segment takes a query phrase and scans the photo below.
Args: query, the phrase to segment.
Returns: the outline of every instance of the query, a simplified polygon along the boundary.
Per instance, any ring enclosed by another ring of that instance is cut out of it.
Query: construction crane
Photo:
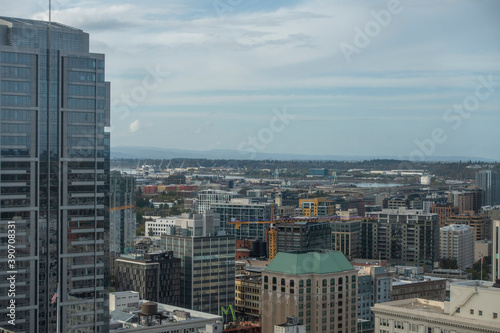
[[[268,220],[240,221],[229,221],[228,224],[235,225],[235,229],[238,230],[240,229],[241,225],[258,224],[270,224],[270,229],[266,232],[268,245],[269,261],[272,261],[276,255],[278,251],[277,246],[277,232],[276,225],[282,223],[289,223],[293,224],[297,222],[318,222],[316,223],[339,221],[349,221],[355,219],[373,220],[377,220],[377,217],[373,217],[359,216],[349,218],[341,216],[328,216],[306,217],[301,217],[283,218],[275,219],[274,204],[271,204],[271,218]]]
[[[114,207],[110,208],[109,211],[111,212],[121,210],[133,208],[136,206],[132,204],[129,204],[129,205]]]
[[[269,221],[271,223],[269,231],[267,232],[268,236],[269,252],[269,261],[273,260],[277,253],[277,230],[273,227],[276,221],[275,218],[274,204],[271,204],[271,217]]]

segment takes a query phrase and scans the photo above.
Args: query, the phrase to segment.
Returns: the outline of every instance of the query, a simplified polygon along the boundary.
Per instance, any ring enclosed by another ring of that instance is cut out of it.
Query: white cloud
[[[131,133],[137,132],[140,128],[140,121],[138,120],[136,120],[130,124],[129,129]]]

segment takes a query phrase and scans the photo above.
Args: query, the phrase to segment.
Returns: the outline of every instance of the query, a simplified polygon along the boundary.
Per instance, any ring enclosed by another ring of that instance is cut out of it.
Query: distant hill
[[[314,155],[298,154],[276,153],[277,154],[257,152],[253,157],[250,153],[233,150],[213,150],[207,151],[185,150],[150,147],[117,146],[119,147],[111,147],[111,158],[116,159],[174,159],[178,158],[195,159],[226,159],[245,160],[249,159],[256,160],[281,160],[285,161],[290,160],[345,161],[360,161],[374,159],[387,159],[402,160],[401,157],[395,156],[340,155]],[[495,160],[485,158],[469,156],[428,156],[425,161],[439,161],[448,162],[469,161],[496,162]]]

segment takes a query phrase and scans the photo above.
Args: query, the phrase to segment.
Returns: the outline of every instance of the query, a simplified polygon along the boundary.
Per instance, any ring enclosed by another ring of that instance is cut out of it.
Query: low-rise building
[[[274,329],[274,333],[306,333],[306,326],[298,323],[298,319],[295,317],[288,317],[286,323],[278,325],[275,325]]]
[[[114,310],[122,311],[126,309],[134,308],[138,308],[140,299],[139,292],[133,291],[124,291],[120,292],[110,292],[109,297],[110,307],[110,311],[116,311]]]
[[[191,310],[174,306],[142,300],[139,304],[137,308],[120,311],[116,310],[110,312],[110,332],[129,333],[135,332],[140,333],[190,333],[194,332],[203,333],[223,333],[223,328],[222,317],[220,316]]]
[[[169,252],[139,255],[123,255],[119,258],[115,260],[117,291],[128,291],[130,290],[138,292],[141,299],[147,299],[176,306],[180,304],[180,295],[181,287],[180,283],[181,277],[181,259],[173,257],[173,252]]]
[[[261,312],[261,300],[262,296],[261,291],[261,287],[262,281],[261,274],[253,274],[249,275],[243,275],[235,277],[235,311],[237,316],[242,318],[242,320],[247,320],[251,321],[256,320],[260,320]]]
[[[499,313],[500,285],[495,286],[490,282],[483,282],[475,281],[475,286],[468,283],[450,285],[450,301],[441,302],[418,298],[407,299],[377,304],[371,309],[375,314],[375,332],[385,333],[402,332],[441,332],[498,333],[500,329]]]
[[[445,299],[446,295],[446,278],[440,278],[423,275],[423,269],[419,267],[396,266],[396,274],[392,279],[392,291],[391,300],[399,300],[415,298],[421,298],[441,301]]]

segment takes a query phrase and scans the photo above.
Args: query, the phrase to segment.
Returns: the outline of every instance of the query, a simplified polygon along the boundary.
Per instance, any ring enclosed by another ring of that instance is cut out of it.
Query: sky
[[[318,155],[389,156],[418,160],[431,156],[469,156],[500,160],[500,1],[472,0],[355,0],[171,0],[167,1],[95,0],[52,0],[52,20],[79,28],[90,34],[91,52],[106,54],[106,79],[112,85],[111,146],[142,146],[197,150],[231,149],[240,151],[242,158],[251,158],[256,152]],[[20,0],[1,3],[2,16],[48,20],[48,0]]]

